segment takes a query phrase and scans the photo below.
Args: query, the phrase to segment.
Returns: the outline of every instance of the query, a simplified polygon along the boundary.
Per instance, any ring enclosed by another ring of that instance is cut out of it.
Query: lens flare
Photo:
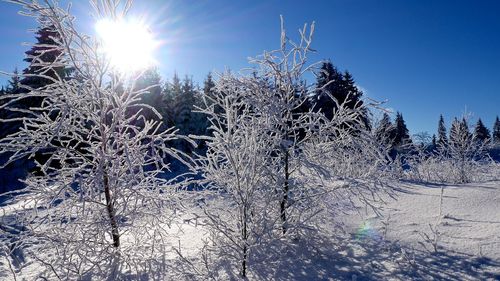
[[[95,29],[101,41],[100,51],[105,55],[115,69],[123,73],[128,73],[147,68],[156,63],[153,56],[155,50],[159,44],[154,39],[153,35],[145,24],[139,21],[133,20],[119,20],[103,19],[96,22]]]
[[[376,229],[374,229],[370,221],[364,221],[358,229],[355,236],[357,240],[360,240],[369,239],[378,241],[382,239],[382,237],[378,232]]]

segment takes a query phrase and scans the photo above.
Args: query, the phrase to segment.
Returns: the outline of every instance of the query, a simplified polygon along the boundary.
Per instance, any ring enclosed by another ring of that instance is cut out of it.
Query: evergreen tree
[[[450,131],[449,140],[449,144],[454,147],[456,147],[460,146],[464,143],[467,143],[469,138],[471,137],[466,119],[458,120],[456,117],[452,123],[452,125]]]
[[[218,114],[222,113],[222,109],[220,105],[215,102],[214,101],[215,95],[216,97],[215,86],[216,86],[213,80],[212,74],[210,73],[209,72],[204,82],[203,92],[204,98],[198,100],[199,102],[197,103],[198,107],[203,108],[209,107],[210,106],[214,106],[214,114]],[[203,134],[206,135],[211,135],[211,132],[209,132],[209,121],[206,115],[203,115],[202,120],[203,120],[205,129]],[[207,104],[201,104],[204,100]]]
[[[500,144],[500,120],[498,116],[497,116],[494,124],[493,129],[492,135],[493,141],[495,144]]]
[[[163,116],[165,109],[163,102],[161,83],[161,77],[159,73],[157,68],[150,68],[143,73],[138,79],[135,83],[134,90],[139,91],[145,91],[141,96],[141,103],[151,107],[155,109],[159,113]],[[149,108],[141,108],[143,117],[144,116],[147,121],[153,119],[159,122],[159,119],[155,113]]]
[[[4,139],[7,136],[19,132],[23,122],[21,120],[27,117],[32,117],[36,114],[44,114],[38,110],[30,110],[33,108],[40,108],[44,99],[44,95],[38,95],[22,96],[33,90],[43,90],[56,81],[63,80],[70,73],[69,69],[65,67],[64,56],[61,46],[58,44],[59,34],[53,26],[49,25],[40,28],[35,32],[36,42],[29,50],[25,52],[26,56],[24,60],[29,64],[27,68],[22,71],[21,78],[16,68],[7,88],[8,94],[15,95],[19,95],[19,97],[10,97],[2,100],[3,104],[7,103],[12,110],[5,110],[1,113],[0,118],[5,119],[17,120],[18,121],[2,122],[0,129],[0,139]],[[26,170],[37,162],[42,163],[46,163],[50,157],[50,151],[48,149],[35,152],[28,160],[28,156],[17,160],[5,168],[5,171],[14,175],[13,171],[9,171],[9,169],[17,169],[12,166],[18,166]],[[9,188],[19,188],[19,183],[8,187]],[[49,117],[52,118],[58,113],[53,112]],[[18,175],[21,177],[25,177],[25,172]],[[39,168],[35,168],[35,172],[39,172]],[[16,183],[20,178],[15,178]]]
[[[474,139],[474,137],[470,132],[466,119],[459,120],[455,118],[450,129],[449,142],[447,153],[453,162],[454,169],[459,177],[458,182],[464,183],[472,181],[470,170],[472,162],[475,159],[484,157],[484,151],[481,145],[477,145],[477,143]]]
[[[179,128],[181,134],[187,135],[194,132],[193,115],[192,110],[193,112],[195,101],[195,94],[196,94],[194,86],[192,79],[186,76],[182,83],[181,90],[180,94],[176,96],[174,102],[177,108],[177,114],[175,119],[176,127]]]
[[[474,133],[475,138],[479,141],[484,142],[488,141],[491,137],[490,132],[484,125],[481,119],[479,118],[475,128]]]
[[[48,85],[53,84],[53,80],[62,80],[69,76],[72,70],[64,66],[66,65],[62,48],[59,44],[60,34],[56,31],[54,25],[46,27],[41,27],[35,32],[36,42],[29,50],[25,52],[26,58],[23,60],[29,63],[29,66],[22,71],[23,77],[20,81],[20,92],[27,92],[31,89],[42,89]],[[32,98],[23,100],[23,108],[35,107],[39,107],[43,101],[43,97]]]
[[[199,96],[198,91],[195,87],[192,79],[186,76],[181,83],[176,74],[174,77],[170,90],[170,94],[167,98],[172,99],[171,102],[174,108],[170,107],[171,112],[175,127],[179,129],[179,134],[187,136],[193,134],[199,135],[203,129],[199,127],[203,127],[202,120],[202,115],[199,113],[193,112],[195,108],[196,100],[201,98]],[[182,152],[191,153],[192,149],[192,145],[184,141],[180,140],[175,144]]]
[[[400,112],[397,112],[395,121],[395,125],[394,142],[393,141],[394,146],[399,146],[411,143],[411,140],[409,134],[409,130],[408,130],[402,115]]]
[[[17,68],[16,68],[13,73],[9,80],[6,88],[2,87],[2,95],[9,95],[19,93],[20,89],[19,87],[20,83],[20,79]],[[0,139],[2,139],[18,130],[21,122],[0,122]],[[4,119],[11,118],[21,117],[21,113],[9,111],[10,110],[0,109],[0,118]],[[9,102],[13,102],[13,100],[4,96],[0,101],[0,105],[3,105]],[[20,105],[16,107],[21,107]]]
[[[206,105],[209,106],[214,105],[215,107],[215,112],[218,114],[222,112],[222,108],[216,103],[212,100],[216,97],[216,92],[215,86],[216,86],[211,73],[208,73],[208,74],[204,82],[202,93],[204,95],[204,99],[207,103]],[[204,105],[201,107],[205,107],[205,105]]]
[[[4,100],[4,102],[9,102],[10,112],[8,118],[19,120],[10,122],[3,128],[0,137],[1,138],[19,131],[22,124],[22,118],[28,117],[32,117],[36,114],[44,114],[40,111],[45,95],[38,95],[22,96],[29,92],[46,90],[49,94],[52,90],[48,88],[56,81],[62,81],[71,73],[71,69],[67,67],[67,63],[64,55],[63,48],[59,43],[60,35],[53,25],[49,25],[42,23],[43,27],[39,28],[35,33],[36,41],[34,45],[26,52],[25,62],[29,63],[28,67],[23,70],[21,77],[17,74],[17,68],[9,81],[8,92],[13,95],[19,94],[19,97],[11,98]],[[36,151],[33,158],[35,162],[45,163],[50,157],[49,151]],[[53,112],[48,118],[55,118],[57,112]],[[29,163],[24,166],[29,166]]]
[[[317,80],[317,86],[316,84],[317,92],[310,98],[312,99],[311,103],[314,110],[318,112],[322,112],[328,119],[332,119],[334,110],[337,106],[332,98],[335,98],[338,103],[342,103],[345,99],[344,93],[342,90],[343,82],[343,78],[342,73],[329,61],[322,64]]]
[[[15,68],[14,72],[13,70],[13,75],[11,76],[9,82],[8,80],[8,85],[5,91],[5,92],[14,93],[18,93],[19,91],[20,79],[17,68]]]
[[[435,134],[433,134],[432,139],[431,146],[432,144],[432,149],[435,149],[437,145],[437,139]]]
[[[341,96],[345,96],[344,102],[347,99],[347,107],[351,109],[361,109],[362,113],[360,116],[362,124],[367,128],[370,128],[370,124],[367,112],[365,108],[363,107],[363,103],[362,99],[363,93],[355,84],[353,76],[346,70],[344,73],[342,83],[343,87],[342,88],[345,94]]]
[[[392,144],[395,136],[395,128],[391,120],[390,116],[386,113],[384,113],[376,129],[375,128],[375,133],[378,140],[378,141],[382,142],[386,142],[388,144]]]
[[[175,117],[177,116],[178,110],[177,106],[175,103],[177,96],[181,94],[181,82],[176,72],[174,75],[171,82],[166,82],[163,91],[163,95],[162,95],[164,107],[165,107],[164,111],[164,122],[170,127],[175,126]]]
[[[440,115],[438,126],[438,135],[437,144],[444,147],[447,145],[448,141],[446,129],[443,116],[444,115]]]
[[[349,109],[350,108],[360,107],[357,103],[361,102],[362,93],[355,84],[355,82],[353,76],[347,71],[345,71],[342,78],[342,90],[345,94],[341,96],[345,99],[349,98],[348,105]]]
[[[213,98],[214,97],[215,85],[214,81],[213,80],[212,74],[213,73],[209,72],[204,82],[203,92],[204,94]]]
[[[363,108],[363,103],[361,99],[363,93],[355,84],[355,82],[351,74],[347,70],[345,73],[341,73],[330,61],[323,63],[317,78],[316,88],[316,92],[309,98],[308,102],[314,111],[321,112],[330,120],[332,119],[334,112],[338,107],[341,104],[345,103],[347,108],[352,109],[359,109]],[[362,114],[360,114],[360,123],[369,129],[370,125],[366,110],[362,110]]]

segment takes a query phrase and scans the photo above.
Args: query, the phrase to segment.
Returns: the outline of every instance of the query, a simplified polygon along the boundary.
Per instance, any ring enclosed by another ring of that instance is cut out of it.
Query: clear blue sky
[[[247,57],[256,55],[279,46],[279,14],[284,15],[287,31],[293,39],[296,31],[306,22],[316,21],[316,31],[313,46],[319,53],[312,59],[329,59],[342,70],[348,69],[368,96],[380,100],[389,100],[387,107],[401,111],[411,132],[427,131],[432,134],[436,130],[439,114],[444,114],[448,127],[453,116],[461,116],[465,109],[482,119],[490,129],[496,115],[500,115],[500,1],[494,0],[405,0],[333,0],[327,1],[235,0],[141,0],[135,2],[134,15],[146,15],[152,30],[165,42],[157,54],[163,76],[169,78],[175,70],[181,75],[189,74],[201,84],[207,73],[212,70],[222,71],[226,67],[237,70],[247,65]],[[17,66],[20,70],[25,67],[22,60],[27,47],[20,43],[33,41],[33,35],[25,30],[36,27],[34,20],[16,14],[18,6],[0,1],[0,70],[10,71]],[[90,32],[93,26],[87,1],[78,0],[72,8],[80,26]],[[5,78],[1,78],[0,83],[5,84]]]

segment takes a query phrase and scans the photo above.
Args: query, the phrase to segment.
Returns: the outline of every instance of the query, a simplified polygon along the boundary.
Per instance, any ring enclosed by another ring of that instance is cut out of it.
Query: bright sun
[[[138,21],[130,21],[103,19],[96,23],[95,29],[102,42],[101,49],[108,58],[112,66],[119,71],[123,73],[129,73],[149,67],[155,63],[153,56],[154,51],[158,45],[158,42],[154,40],[152,33],[148,29],[146,25]]]

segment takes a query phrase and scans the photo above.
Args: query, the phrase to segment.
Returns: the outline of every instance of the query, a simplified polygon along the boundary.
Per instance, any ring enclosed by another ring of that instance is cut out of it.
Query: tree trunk
[[[248,250],[247,241],[248,237],[247,222],[247,208],[248,207],[244,206],[243,215],[243,226],[242,230],[243,246],[243,250],[242,269],[242,277],[246,277],[246,271],[248,255]]]
[[[108,216],[110,220],[111,227],[111,231],[113,242],[113,246],[117,249],[120,245],[120,240],[117,221],[116,220],[116,216],[114,208],[114,202],[111,197],[111,192],[109,184],[109,179],[107,174],[106,171],[103,171],[104,175],[103,176],[103,180],[105,196],[108,215]]]
[[[283,191],[282,198],[280,205],[280,213],[282,224],[282,230],[283,234],[286,234],[287,230],[287,220],[286,209],[288,201],[289,185],[289,154],[288,149],[285,150],[284,159],[284,174],[285,178],[282,193]]]

